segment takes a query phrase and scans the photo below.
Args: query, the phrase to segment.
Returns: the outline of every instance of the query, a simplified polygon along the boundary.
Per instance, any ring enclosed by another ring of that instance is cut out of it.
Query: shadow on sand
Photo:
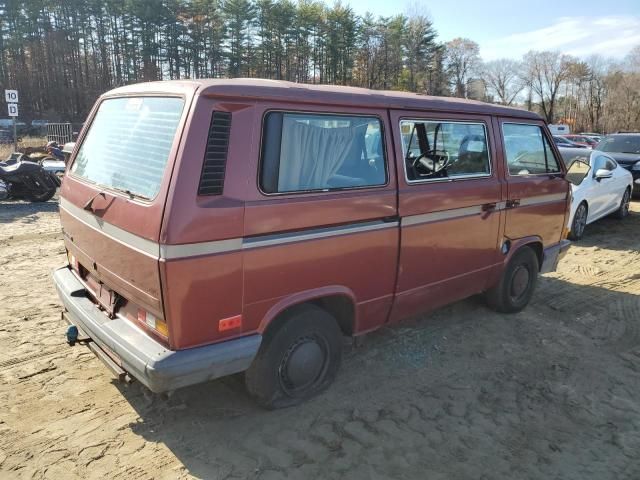
[[[524,311],[512,316],[492,313],[476,298],[459,302],[425,317],[371,334],[361,349],[347,349],[338,381],[324,394],[297,407],[276,411],[261,410],[245,393],[240,375],[177,391],[168,399],[146,393],[139,386],[119,387],[141,419],[130,428],[146,440],[165,444],[191,474],[199,478],[282,478],[293,473],[293,478],[370,478],[373,471],[380,475],[412,478],[430,472],[448,472],[443,478],[492,472],[485,458],[505,458],[521,476],[525,471],[551,474],[564,465],[598,451],[610,456],[621,455],[620,450],[596,433],[602,426],[623,421],[634,435],[640,434],[634,411],[622,412],[606,401],[630,373],[621,355],[640,355],[640,280],[609,279],[605,274],[590,285],[579,285],[552,277],[542,277],[533,303]],[[630,401],[640,394],[640,382],[624,388]],[[515,436],[526,442],[520,448],[511,447]],[[614,280],[628,291],[612,290]],[[507,478],[495,472],[490,478]]]
[[[47,202],[37,203],[39,202],[29,202],[18,200],[8,200],[0,202],[0,223],[10,223],[18,219],[22,219],[22,221],[34,222],[37,221],[37,214],[45,212],[57,212],[59,206],[57,197],[53,197],[55,198]]]

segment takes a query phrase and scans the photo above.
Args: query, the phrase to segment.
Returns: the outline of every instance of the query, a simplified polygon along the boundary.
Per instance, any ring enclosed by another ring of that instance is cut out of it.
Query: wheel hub
[[[284,387],[290,392],[306,389],[315,383],[321,375],[326,363],[326,355],[324,350],[315,338],[302,338],[292,345],[283,359],[281,366],[280,372]]]

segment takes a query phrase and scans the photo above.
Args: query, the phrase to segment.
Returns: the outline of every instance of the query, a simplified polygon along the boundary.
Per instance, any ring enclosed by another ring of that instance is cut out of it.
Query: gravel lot
[[[524,312],[509,317],[491,312],[476,298],[454,304],[435,313],[368,336],[362,347],[348,348],[337,382],[322,396],[296,408],[272,412],[260,410],[245,394],[237,377],[178,391],[168,399],[148,394],[138,385],[124,386],[113,382],[107,369],[84,347],[67,347],[50,271],[65,262],[56,202],[39,205],[0,201],[0,478],[200,478],[213,479],[232,478],[461,479],[639,479],[640,470],[640,202],[633,203],[631,217],[621,222],[610,218],[589,227],[584,240],[573,245],[557,273],[543,277],[533,303]]]

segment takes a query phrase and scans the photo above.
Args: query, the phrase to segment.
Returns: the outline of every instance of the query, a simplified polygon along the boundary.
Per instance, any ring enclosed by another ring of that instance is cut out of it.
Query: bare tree
[[[504,105],[512,105],[520,93],[525,88],[525,84],[522,80],[520,73],[521,67],[521,63],[514,60],[504,58],[484,63],[481,69],[483,78],[490,96],[492,96],[500,103]]]
[[[540,102],[540,108],[547,122],[553,123],[557,98],[561,86],[566,79],[570,76],[572,69],[573,61],[572,57],[556,52],[545,51],[541,52],[535,51],[531,51],[524,56],[525,78],[530,85],[533,92],[538,98]]]
[[[588,123],[587,127],[589,131],[601,131],[604,127],[602,120],[605,102],[608,92],[608,86],[606,80],[608,72],[610,68],[610,62],[608,62],[600,56],[595,55],[586,60],[589,67],[588,89],[587,102]]]
[[[638,130],[640,126],[640,73],[634,72],[624,72],[619,70],[609,74],[606,80],[609,91],[607,98],[607,128],[613,130]]]
[[[632,48],[630,52],[626,55],[624,63],[626,66],[628,71],[633,72],[640,72],[640,44]]]
[[[455,96],[464,98],[468,98],[468,83],[472,76],[476,73],[480,64],[479,47],[477,43],[471,40],[463,38],[456,38],[446,43],[445,48],[445,67],[449,75]]]

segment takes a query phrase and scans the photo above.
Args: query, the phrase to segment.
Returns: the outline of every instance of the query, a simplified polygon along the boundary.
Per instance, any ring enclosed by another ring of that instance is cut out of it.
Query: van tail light
[[[79,271],[78,263],[77,259],[73,254],[68,252],[68,257],[69,265],[71,266],[72,270]]]
[[[138,309],[137,318],[139,322],[143,324],[157,332],[161,335],[168,338],[168,328],[166,323],[149,312],[148,312],[143,309]]]

